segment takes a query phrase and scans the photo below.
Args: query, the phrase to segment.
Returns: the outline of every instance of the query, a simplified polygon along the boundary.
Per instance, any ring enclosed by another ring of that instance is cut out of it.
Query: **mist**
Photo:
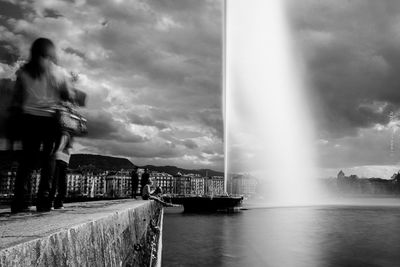
[[[308,99],[308,91],[301,59],[293,53],[292,43],[282,1],[226,1],[226,24],[225,115],[226,173],[248,172],[255,174],[258,178],[268,185],[263,193],[266,197],[266,202],[282,205],[295,205],[315,203],[318,193],[316,179],[316,166],[314,142],[315,129]]]

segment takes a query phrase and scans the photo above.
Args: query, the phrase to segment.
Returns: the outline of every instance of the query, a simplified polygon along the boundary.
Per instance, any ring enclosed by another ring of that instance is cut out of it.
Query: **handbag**
[[[57,107],[56,116],[57,120],[62,131],[66,131],[70,133],[71,135],[76,136],[84,136],[88,134],[87,125],[87,120],[81,115],[80,115],[78,111],[71,106],[63,105],[61,105],[58,109]]]

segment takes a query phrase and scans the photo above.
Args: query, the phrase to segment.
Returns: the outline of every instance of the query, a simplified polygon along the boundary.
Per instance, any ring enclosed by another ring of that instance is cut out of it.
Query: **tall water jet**
[[[225,110],[225,153],[226,157],[225,168],[225,173],[246,172],[254,173],[266,183],[266,195],[269,203],[284,205],[293,205],[314,203],[316,188],[314,181],[315,176],[314,129],[310,112],[306,88],[306,83],[303,78],[301,65],[295,57],[291,46],[290,35],[284,11],[283,0],[226,0],[225,5],[225,80],[224,84]]]

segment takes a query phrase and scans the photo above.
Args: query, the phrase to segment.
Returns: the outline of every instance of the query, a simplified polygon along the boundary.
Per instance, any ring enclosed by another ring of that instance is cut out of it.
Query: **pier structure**
[[[161,205],[152,201],[124,200],[85,202],[65,204],[65,210],[56,210],[44,213],[40,213],[35,211],[17,214],[11,214],[9,209],[0,209],[0,266],[134,266],[161,266],[161,250],[163,210]]]

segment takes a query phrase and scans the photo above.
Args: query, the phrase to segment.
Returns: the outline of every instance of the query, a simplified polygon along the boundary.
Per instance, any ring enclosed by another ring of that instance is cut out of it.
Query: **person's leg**
[[[67,182],[67,172],[66,174],[68,164],[62,161],[57,161],[57,165],[56,163],[57,169],[58,185],[57,190],[58,190],[56,199],[55,200],[54,204],[54,208],[57,209],[63,208],[63,203],[66,196]]]
[[[159,203],[166,207],[175,207],[180,205],[175,205],[171,203],[168,203],[162,200],[161,198],[153,196],[150,196],[149,199],[154,200],[154,201]]]
[[[11,205],[11,212],[18,212],[27,211],[31,203],[32,196],[31,187],[31,175],[35,165],[36,159],[38,158],[40,146],[40,141],[35,131],[32,130],[35,123],[35,118],[32,116],[25,116],[22,120],[25,129],[22,135],[22,154],[19,160],[19,164],[15,183],[14,192],[14,199]]]
[[[134,198],[135,194],[134,192],[134,188],[133,179],[131,179],[131,198]]]
[[[134,180],[132,180],[132,188],[131,197],[136,199],[137,187],[137,183],[136,185]]]
[[[137,197],[138,183],[135,183],[133,189],[134,198],[136,199]]]
[[[140,192],[140,196],[144,196],[143,195],[144,184],[141,184]]]
[[[41,136],[43,147],[42,153],[41,172],[41,176],[37,198],[37,211],[50,211],[51,207],[50,194],[55,165],[54,148],[56,140],[59,135],[56,130],[56,125],[52,118],[42,118],[41,125]]]
[[[54,164],[55,164],[53,176],[52,186],[51,187],[49,199],[52,204],[52,206],[54,202],[54,207],[58,206],[56,202],[55,204],[55,200],[56,192],[58,197],[60,194],[60,185],[62,189],[62,186],[64,186],[59,184],[63,182],[63,175],[62,170],[64,166],[66,163],[60,160],[57,160],[57,152],[54,153],[55,157]],[[57,137],[54,147],[54,151],[59,151],[65,148],[68,139],[66,135],[62,134],[58,139]]]
[[[50,190],[49,199],[50,203],[53,203],[55,199],[56,193],[57,193],[60,176],[59,175],[59,170],[60,166],[59,165],[59,161],[56,160],[54,164],[55,164],[53,177],[52,181],[52,185]]]

